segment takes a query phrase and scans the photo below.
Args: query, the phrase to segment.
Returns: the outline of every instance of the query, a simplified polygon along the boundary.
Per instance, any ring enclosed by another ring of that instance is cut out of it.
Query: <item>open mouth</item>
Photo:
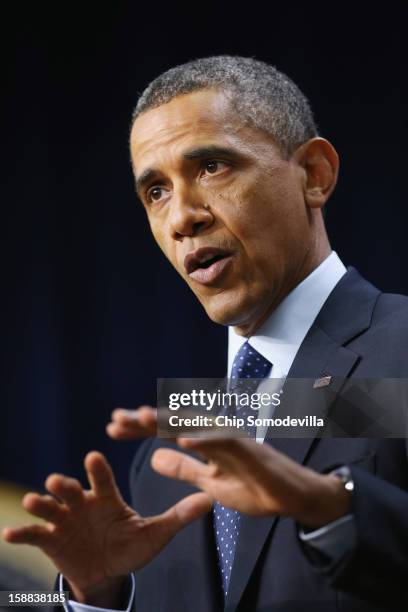
[[[197,267],[196,269],[202,268],[205,269],[209,268],[212,264],[223,259],[224,259],[225,255],[217,255],[213,257],[211,257],[205,261],[200,263]]]
[[[189,275],[199,269],[207,269],[217,262],[231,255],[231,253],[223,249],[215,247],[203,247],[186,254],[184,261],[184,266],[186,271]]]
[[[209,284],[216,280],[231,259],[232,253],[223,249],[215,247],[203,247],[187,254],[184,260],[184,266],[189,277],[202,284]]]

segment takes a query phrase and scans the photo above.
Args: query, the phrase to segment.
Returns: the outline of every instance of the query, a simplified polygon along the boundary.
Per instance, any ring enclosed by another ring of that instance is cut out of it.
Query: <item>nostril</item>
[[[195,222],[193,225],[193,233],[197,233],[208,225],[208,223],[204,222],[200,221],[202,222]]]

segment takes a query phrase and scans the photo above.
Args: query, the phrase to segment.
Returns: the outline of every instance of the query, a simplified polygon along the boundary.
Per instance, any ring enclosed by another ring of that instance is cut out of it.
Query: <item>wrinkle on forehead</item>
[[[168,103],[145,112],[137,118],[132,128],[131,137],[131,148],[134,165],[149,157],[152,153],[156,155],[159,149],[170,151],[175,144],[181,147],[186,144],[188,139],[194,139],[197,143],[199,139],[206,140],[210,138],[222,138],[225,142],[237,136],[247,124],[235,113],[226,95],[222,91],[207,90],[176,97]]]

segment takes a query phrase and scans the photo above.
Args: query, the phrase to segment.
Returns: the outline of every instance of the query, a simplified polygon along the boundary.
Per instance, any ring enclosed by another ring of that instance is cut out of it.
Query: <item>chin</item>
[[[229,297],[222,295],[213,297],[202,304],[209,318],[215,323],[227,326],[240,326],[248,324],[254,316],[256,310],[253,301],[249,304],[247,295],[245,301],[236,297]]]

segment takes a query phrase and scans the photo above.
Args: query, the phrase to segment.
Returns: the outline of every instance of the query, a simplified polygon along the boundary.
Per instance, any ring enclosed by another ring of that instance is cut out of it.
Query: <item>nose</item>
[[[213,223],[214,219],[212,212],[210,212],[209,207],[200,197],[198,190],[190,189],[183,187],[174,192],[172,199],[170,210],[170,227],[172,236],[174,240],[182,241],[184,237],[191,237],[197,235],[199,232],[208,227]]]

